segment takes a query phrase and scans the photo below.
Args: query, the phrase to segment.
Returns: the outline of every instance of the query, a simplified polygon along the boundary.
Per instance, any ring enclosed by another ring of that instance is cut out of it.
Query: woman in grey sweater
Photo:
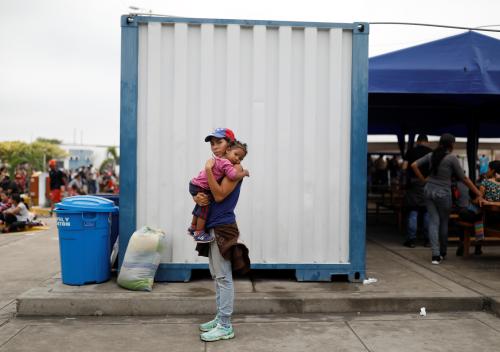
[[[424,191],[427,210],[429,214],[429,235],[432,251],[432,264],[440,264],[442,260],[446,257],[447,250],[448,230],[448,223],[452,205],[451,184],[452,175],[462,182],[475,194],[481,198],[481,193],[471,180],[465,176],[463,171],[456,156],[451,154],[455,141],[455,137],[450,134],[446,133],[441,136],[438,147],[431,153],[414,162],[411,166],[416,176],[425,183]],[[421,172],[425,168],[430,169],[430,174],[426,179]]]

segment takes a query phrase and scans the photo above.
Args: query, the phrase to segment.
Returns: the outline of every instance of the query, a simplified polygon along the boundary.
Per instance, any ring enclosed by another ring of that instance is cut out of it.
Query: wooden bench
[[[463,244],[464,251],[463,256],[466,257],[470,255],[470,246],[472,245],[491,246],[496,245],[496,246],[500,245],[500,225],[488,224],[487,219],[487,213],[500,213],[500,207],[496,206],[483,206],[483,212],[484,239],[479,241],[476,240],[474,230],[474,224],[460,220],[457,221],[457,225],[461,227],[464,233]]]
[[[381,199],[375,202],[376,208],[376,222],[378,223],[380,212],[381,209],[385,209],[395,214],[398,227],[398,230],[401,232],[403,229],[403,207],[404,193],[398,189],[394,189],[389,193],[389,197],[387,197],[383,194]]]

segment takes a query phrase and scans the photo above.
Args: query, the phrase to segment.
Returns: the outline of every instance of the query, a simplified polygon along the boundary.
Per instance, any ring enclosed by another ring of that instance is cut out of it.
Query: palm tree
[[[99,169],[101,173],[105,170],[109,168],[113,169],[114,170],[116,165],[119,165],[120,161],[120,159],[117,150],[115,146],[111,146],[107,148],[106,155],[106,159],[102,162],[100,167]]]

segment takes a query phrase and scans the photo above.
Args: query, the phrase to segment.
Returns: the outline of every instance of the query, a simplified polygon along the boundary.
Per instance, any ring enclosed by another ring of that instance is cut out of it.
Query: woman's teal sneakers
[[[201,334],[200,336],[201,340],[205,341],[206,342],[211,342],[221,340],[225,340],[229,339],[234,338],[234,331],[232,327],[233,326],[227,327],[225,327],[217,323],[216,327],[209,331]]]
[[[199,325],[199,327],[200,331],[205,332],[207,332],[215,328],[219,322],[219,320],[217,316],[212,320],[210,321]]]

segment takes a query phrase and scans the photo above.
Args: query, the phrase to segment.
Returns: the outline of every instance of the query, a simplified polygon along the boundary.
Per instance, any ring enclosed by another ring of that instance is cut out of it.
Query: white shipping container
[[[189,280],[191,269],[207,267],[207,258],[197,256],[193,240],[186,234],[194,204],[188,191],[188,183],[204,166],[206,160],[211,157],[210,145],[203,140],[216,127],[231,127],[238,139],[248,143],[249,152],[243,163],[252,175],[243,181],[236,213],[241,239],[248,247],[253,268],[295,269],[299,280],[329,280],[333,274],[347,274],[352,279],[362,279],[364,275],[364,237],[367,83],[367,26],[362,24],[299,23],[288,22],[188,19],[133,16],[123,16],[122,62],[120,258],[132,232],[143,225],[160,228],[168,234],[168,244],[156,279],[170,281]]]

